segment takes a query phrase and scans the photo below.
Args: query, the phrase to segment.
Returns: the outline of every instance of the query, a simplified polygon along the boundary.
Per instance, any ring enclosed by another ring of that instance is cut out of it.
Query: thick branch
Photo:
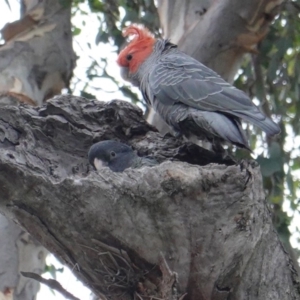
[[[171,39],[174,43],[178,43],[180,49],[192,56],[217,72],[227,81],[232,82],[235,75],[239,67],[242,56],[246,53],[255,51],[258,42],[264,38],[268,31],[269,26],[281,7],[280,6],[283,0],[251,0],[241,1],[237,0],[215,1],[209,0],[173,1],[158,1],[158,9],[163,30],[166,37]]]
[[[57,94],[60,94],[62,89],[68,87],[69,83],[75,63],[75,56],[72,46],[71,24],[70,20],[71,14],[70,1],[50,0],[45,1],[22,1],[23,12],[20,20],[5,25],[1,32],[6,43],[0,47],[0,90],[1,100],[0,104],[14,104],[20,102],[35,105],[41,105],[43,102]]]
[[[202,158],[190,158],[200,149],[170,138],[162,138],[143,120],[141,111],[130,103],[118,101],[103,103],[70,96],[62,96],[48,102],[43,108],[19,107],[4,107],[0,112],[0,173],[0,210],[18,222],[52,252],[74,269],[76,274],[104,299],[109,296],[113,299],[148,299],[152,296],[165,299],[270,299],[300,299],[297,275],[273,228],[264,198],[259,168],[251,164],[234,165],[210,164],[203,167],[182,162],[166,161],[174,157],[189,158],[193,164]],[[91,144],[97,140],[114,138],[131,144],[142,154],[152,154],[162,163],[154,168],[129,169],[122,173],[113,173],[108,168],[98,173],[89,170],[86,154]],[[211,162],[213,157],[206,157],[206,163]]]
[[[59,282],[53,279],[46,279],[44,278],[40,275],[35,273],[29,272],[21,272],[21,274],[25,277],[33,279],[39,282],[40,283],[44,284],[50,288],[55,290],[62,294],[66,299],[75,300],[80,300],[80,299],[76,297],[69,292],[63,288]]]

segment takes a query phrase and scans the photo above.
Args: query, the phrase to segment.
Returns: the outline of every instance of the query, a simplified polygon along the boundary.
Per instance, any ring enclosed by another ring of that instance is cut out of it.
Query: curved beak
[[[121,76],[124,80],[129,81],[129,68],[127,67],[120,67],[121,71],[120,72]]]
[[[100,159],[96,158],[95,157],[93,164],[94,162],[94,166],[96,170],[100,170],[101,168],[109,166],[108,165],[108,163]]]

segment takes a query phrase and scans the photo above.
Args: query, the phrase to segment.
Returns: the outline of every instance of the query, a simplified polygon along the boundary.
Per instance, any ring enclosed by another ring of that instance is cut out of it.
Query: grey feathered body
[[[177,135],[182,134],[186,136],[195,135],[200,139],[215,143],[227,141],[240,147],[249,149],[248,141],[244,132],[241,126],[241,119],[251,123],[266,132],[266,134],[271,136],[280,133],[279,126],[261,112],[243,91],[237,89],[222,79],[219,75],[196,60],[182,52],[178,50],[177,46],[166,40],[157,40],[153,52],[142,64],[136,73],[132,75],[130,79],[132,83],[138,84],[145,100],[161,116]]]

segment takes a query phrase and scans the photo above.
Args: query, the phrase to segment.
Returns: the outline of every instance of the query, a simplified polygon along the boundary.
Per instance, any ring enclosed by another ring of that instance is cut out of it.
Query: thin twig
[[[172,299],[177,299],[177,287],[176,287],[178,279],[178,275],[177,273],[172,271],[169,266],[162,252],[160,252],[159,262],[159,267],[162,273],[162,279],[160,289],[161,296],[165,299],[166,298],[168,299],[172,297]]]
[[[135,296],[139,297],[138,298],[138,299],[143,300],[143,298],[136,292],[135,291]]]
[[[261,59],[260,55],[252,55],[252,62],[254,70],[256,83],[256,91],[258,95],[255,95],[260,99],[261,103],[261,107],[264,113],[269,117],[271,117],[271,111],[267,98],[267,93],[265,88],[263,75],[261,65]]]
[[[46,279],[41,276],[38,274],[30,272],[19,272],[25,277],[30,278],[35,280],[62,294],[65,298],[72,300],[80,300],[80,299],[76,297],[63,288],[61,284],[57,281],[53,279]]]
[[[184,298],[187,294],[187,293],[183,294],[178,300],[183,300]]]
[[[126,251],[122,249],[118,249],[112,246],[110,246],[100,241],[95,239],[91,239],[93,243],[94,243],[108,251],[112,252],[119,255],[121,254],[122,256],[130,262],[131,261]]]

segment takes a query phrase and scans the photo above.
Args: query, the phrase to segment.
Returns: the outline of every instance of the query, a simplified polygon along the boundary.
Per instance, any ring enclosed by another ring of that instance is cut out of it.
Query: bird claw
[[[258,166],[258,163],[254,160],[242,160],[239,164],[241,172],[246,171],[246,176],[244,188],[246,188],[246,187],[251,180],[252,180],[253,176],[251,169],[252,169]]]
[[[233,162],[233,164],[236,163],[237,163],[237,162],[236,158],[232,155],[226,150],[225,150],[223,154],[222,152],[222,160],[226,161],[228,160]]]
[[[212,148],[216,155],[217,155],[221,156],[222,160],[227,160],[227,159],[231,160],[236,163],[236,158],[233,157],[228,150],[224,149],[221,143],[213,143],[212,146]]]
[[[161,135],[163,140],[166,140],[174,136],[169,132],[165,132],[167,133]]]

